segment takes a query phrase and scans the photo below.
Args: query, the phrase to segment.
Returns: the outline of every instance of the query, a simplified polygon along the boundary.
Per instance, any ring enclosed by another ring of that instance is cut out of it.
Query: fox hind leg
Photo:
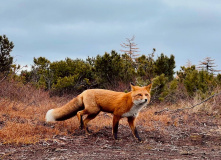
[[[88,112],[88,110],[84,109],[86,110],[79,111],[77,114],[77,116],[80,122],[80,128],[85,130],[85,133],[88,134],[89,134],[89,131],[87,127],[88,122],[93,119],[98,115],[100,111],[99,110],[93,113]],[[87,117],[83,120],[83,115],[86,115],[87,113]]]
[[[91,114],[86,117],[83,122],[84,127],[86,135],[87,134],[89,134],[89,131],[87,126],[88,122],[95,118],[99,113],[99,112],[95,114]]]
[[[84,127],[83,120],[83,116],[85,113],[86,115],[85,110],[84,110],[77,112],[77,116],[79,120],[80,124],[80,127],[78,128],[83,129]]]

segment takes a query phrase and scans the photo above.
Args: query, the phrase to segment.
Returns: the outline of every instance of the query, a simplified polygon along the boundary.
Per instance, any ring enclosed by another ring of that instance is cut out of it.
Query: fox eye
[[[148,96],[148,94],[145,94],[145,96]]]
[[[138,96],[142,96],[142,94],[138,94]]]

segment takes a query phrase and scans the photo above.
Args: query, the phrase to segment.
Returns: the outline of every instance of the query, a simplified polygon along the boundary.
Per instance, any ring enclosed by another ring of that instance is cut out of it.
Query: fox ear
[[[152,84],[148,84],[150,85],[146,86],[147,91],[150,91],[152,86]]]
[[[134,86],[136,85],[132,82],[129,83],[133,86]]]
[[[133,82],[130,83],[131,87],[131,90],[134,91],[135,89],[135,87],[133,86],[135,86]]]

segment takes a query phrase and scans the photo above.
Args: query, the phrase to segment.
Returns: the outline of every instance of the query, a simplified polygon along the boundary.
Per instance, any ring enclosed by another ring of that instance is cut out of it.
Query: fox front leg
[[[142,142],[141,138],[140,138],[137,130],[135,126],[135,121],[136,117],[128,117],[128,122],[134,136],[139,142]]]
[[[113,118],[113,124],[112,133],[115,140],[117,140],[117,136],[118,128],[120,117],[114,115]]]

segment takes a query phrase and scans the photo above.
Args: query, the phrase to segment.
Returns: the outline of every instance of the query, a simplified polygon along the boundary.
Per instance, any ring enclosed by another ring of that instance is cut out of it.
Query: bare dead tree
[[[211,73],[220,72],[221,70],[217,70],[214,68],[218,66],[216,65],[215,65],[214,61],[216,60],[212,59],[210,58],[212,57],[207,57],[202,61],[200,61],[200,63],[198,67],[197,68],[201,70],[206,70],[206,71]]]
[[[189,68],[192,66],[192,62],[188,59],[186,63],[186,67]]]
[[[140,55],[135,53],[139,52],[138,49],[140,49],[136,47],[137,45],[134,41],[135,37],[134,35],[131,39],[127,38],[126,39],[127,43],[125,43],[119,44],[124,48],[126,49],[120,50],[120,51],[125,53],[132,59],[134,59],[138,56]]]

